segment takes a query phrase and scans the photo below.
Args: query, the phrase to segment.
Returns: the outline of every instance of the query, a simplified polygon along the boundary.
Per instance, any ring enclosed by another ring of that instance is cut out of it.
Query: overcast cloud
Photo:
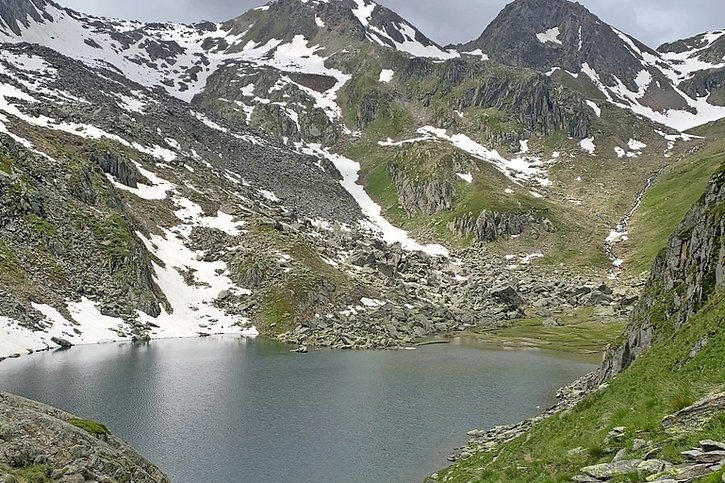
[[[580,2],[605,21],[635,37],[651,47],[656,47],[665,42],[688,37],[707,31],[725,28],[725,2],[721,0],[580,0]],[[465,42],[477,38],[509,0],[377,0],[382,4],[396,11],[431,38],[441,44]],[[202,20],[220,21],[230,19],[266,2],[257,0],[57,0],[62,4],[83,12],[106,16],[151,21],[161,21],[194,22]]]

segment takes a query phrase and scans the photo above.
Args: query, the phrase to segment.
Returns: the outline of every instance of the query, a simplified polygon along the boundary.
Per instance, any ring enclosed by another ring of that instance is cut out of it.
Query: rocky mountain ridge
[[[692,77],[723,67],[723,54],[718,55],[715,40],[708,53],[683,50],[688,41],[673,44],[679,52],[668,51],[667,44],[656,51],[599,19],[580,4],[566,0],[518,0],[509,4],[475,41],[457,46],[460,52],[475,51],[506,64],[529,67],[544,73],[591,96],[593,101],[602,99],[660,123],[682,131],[724,117],[721,105],[717,97],[708,98],[712,90],[694,89]],[[703,44],[718,33],[714,33],[688,40],[698,46],[697,50],[706,48]]]
[[[725,102],[725,31],[716,31],[699,35],[691,38],[668,44],[664,44],[657,49],[659,53],[677,68],[683,67],[686,73],[688,66],[697,66],[679,86],[692,97],[701,98],[707,98],[710,103],[722,106]]]

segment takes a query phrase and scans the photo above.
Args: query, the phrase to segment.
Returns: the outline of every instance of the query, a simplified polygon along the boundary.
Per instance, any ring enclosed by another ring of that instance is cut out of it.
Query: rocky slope
[[[109,71],[101,71],[37,45],[4,44],[1,77],[3,109],[0,155],[0,199],[2,243],[0,247],[0,300],[3,324],[0,358],[53,347],[102,341],[231,333],[281,335],[284,340],[315,346],[356,347],[396,347],[413,343],[417,338],[479,324],[499,324],[521,315],[522,300],[514,304],[493,296],[499,288],[511,286],[533,300],[558,287],[565,298],[585,284],[598,285],[586,278],[571,278],[560,286],[561,274],[543,275],[534,287],[524,286],[509,260],[465,254],[467,264],[410,250],[430,250],[387,225],[381,233],[382,218],[364,219],[363,210],[339,181],[341,175],[330,158],[304,155],[248,131],[231,128],[162,91],[147,89]],[[377,239],[383,233],[402,241],[392,246]],[[381,316],[382,328],[370,330],[370,316]],[[615,299],[603,297],[593,304],[617,303]],[[342,180],[352,190],[356,177]],[[350,316],[364,318],[362,326]]]
[[[464,55],[440,48],[397,14],[368,0],[323,2],[276,1],[227,22],[191,25],[137,23],[94,18],[45,1],[33,3],[23,0],[3,7],[7,23],[1,34],[3,41],[40,43],[94,67],[101,64],[145,86],[162,89],[204,111],[229,121],[230,125],[247,126],[297,150],[319,155],[334,163],[344,153],[362,165],[362,183],[389,218],[400,203],[408,213],[401,221],[430,239],[436,226],[450,226],[446,238],[490,240],[485,231],[471,229],[478,219],[528,218],[544,204],[560,216],[534,216],[534,225],[561,220],[556,232],[591,232],[591,227],[573,226],[566,220],[599,220],[596,237],[605,238],[608,230],[622,217],[648,177],[668,162],[661,155],[673,156],[682,146],[662,137],[671,135],[616,109],[612,111],[541,74],[484,61],[480,55]],[[421,179],[418,169],[377,161],[414,139],[430,147],[431,141],[447,144],[461,162],[441,170],[441,158],[429,155],[424,170],[435,170],[435,180]],[[377,170],[378,181],[394,185],[398,199],[384,200],[384,188],[367,174]],[[601,258],[601,242],[588,239],[576,245],[597,248],[598,253],[586,253],[581,259]],[[604,196],[598,188],[624,176],[628,180]],[[436,217],[423,225],[410,219],[427,211]],[[532,250],[541,243],[526,236],[520,250]],[[497,239],[508,240],[519,232],[504,227]],[[580,171],[573,176],[551,175],[556,164],[558,173]],[[638,157],[640,162],[623,166],[621,160]],[[446,187],[430,189],[431,181]],[[560,237],[554,236],[550,243],[560,245]],[[460,180],[473,180],[465,187]],[[421,141],[419,131],[427,133]]]
[[[149,483],[166,483],[170,481],[161,471],[131,449],[122,441],[109,433],[104,426],[91,421],[79,419],[68,413],[22,398],[7,394],[0,394],[0,481],[7,483],[58,481],[68,483],[91,481],[105,481]]]
[[[626,287],[613,294],[600,288],[609,261],[604,256],[604,239],[654,172],[707,141],[669,133],[619,108],[602,106],[542,73],[444,50],[392,11],[366,0],[322,1],[280,0],[221,24],[148,24],[91,17],[46,1],[16,0],[0,4],[0,50],[0,234],[0,303],[4,329],[0,357],[76,343],[218,333],[266,334],[301,344],[340,347],[400,347],[424,336],[473,326],[508,324],[534,304],[547,311],[572,306],[601,306],[617,316],[627,315]],[[578,266],[571,270],[553,269],[564,260]],[[409,229],[423,244],[388,221]],[[544,257],[545,267],[530,267]]]
[[[252,330],[246,316],[235,308],[249,291],[241,269],[234,270],[233,257],[244,258],[236,243],[249,227],[274,226],[283,213],[287,222],[307,226],[309,237],[316,235],[313,225],[354,226],[364,217],[350,194],[338,183],[338,170],[318,158],[302,155],[246,131],[229,130],[162,91],[151,91],[109,71],[96,70],[45,48],[23,44],[3,46],[0,75],[2,104],[0,174],[2,316],[4,321],[3,356],[48,347],[54,338],[74,343],[160,336]]]

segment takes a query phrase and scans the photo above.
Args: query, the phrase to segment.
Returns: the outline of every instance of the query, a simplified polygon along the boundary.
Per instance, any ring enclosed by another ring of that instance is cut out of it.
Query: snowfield
[[[380,146],[389,147],[394,147],[423,142],[446,142],[476,158],[487,162],[512,181],[518,184],[532,183],[541,187],[547,187],[551,185],[547,172],[547,166],[555,163],[555,156],[548,160],[533,156],[526,156],[529,150],[527,141],[520,141],[521,150],[515,158],[507,159],[496,150],[487,148],[464,134],[449,134],[445,129],[441,129],[430,126],[425,126],[417,130],[420,137],[398,141],[389,140],[377,142]]]
[[[414,251],[421,251],[431,255],[449,257],[449,252],[445,247],[436,244],[422,245],[409,237],[408,233],[401,229],[394,226],[382,216],[382,209],[365,191],[362,185],[358,184],[360,167],[359,163],[343,156],[333,153],[319,145],[312,144],[304,146],[300,145],[300,150],[306,154],[325,157],[332,162],[343,177],[341,183],[357,202],[369,220],[366,227],[378,233],[383,240],[390,244],[400,243],[404,249]]]

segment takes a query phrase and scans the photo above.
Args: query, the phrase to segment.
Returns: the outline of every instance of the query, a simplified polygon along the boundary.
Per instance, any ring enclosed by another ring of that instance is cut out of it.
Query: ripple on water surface
[[[418,482],[444,465],[451,448],[464,444],[470,429],[509,423],[537,414],[536,407],[552,404],[556,389],[595,368],[590,362],[529,351],[495,351],[469,345],[432,345],[414,351],[382,352],[350,352],[320,351],[303,355],[291,354],[286,346],[259,340],[223,337],[216,338],[156,341],[147,346],[129,344],[76,347],[64,352],[38,354],[0,363],[0,389],[45,402],[77,414],[105,422],[117,434],[158,465],[177,483],[302,482],[368,483]]]

